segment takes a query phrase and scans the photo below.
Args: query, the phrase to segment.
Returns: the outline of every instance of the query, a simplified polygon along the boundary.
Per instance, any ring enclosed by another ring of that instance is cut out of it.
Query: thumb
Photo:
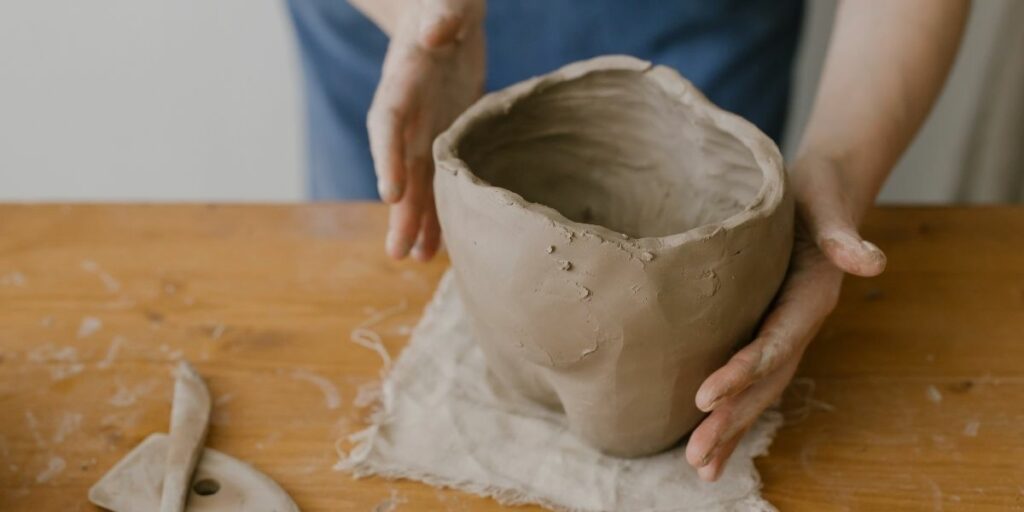
[[[884,271],[886,264],[886,256],[876,245],[861,238],[848,203],[845,187],[838,168],[830,162],[798,162],[794,172],[794,182],[799,216],[814,243],[834,266],[847,273],[865,277],[876,276]]]
[[[832,264],[847,273],[865,277],[870,277],[878,275],[884,271],[887,259],[884,253],[874,244],[861,238],[855,229],[851,226],[830,226],[815,234],[815,242]]]

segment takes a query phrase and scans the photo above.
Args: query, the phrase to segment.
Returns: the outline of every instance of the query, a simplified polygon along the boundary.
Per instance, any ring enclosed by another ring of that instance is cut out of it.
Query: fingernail
[[[401,236],[399,232],[395,231],[388,232],[386,243],[388,253],[395,258],[403,258],[408,255],[412,244],[408,238]]]
[[[720,398],[721,397],[716,395],[709,399],[701,397],[700,404],[698,404],[698,408],[705,412],[711,411],[717,403]],[[708,396],[708,392],[703,395]]]
[[[717,445],[711,448],[702,458],[698,466],[699,469],[703,468],[708,465],[713,458],[717,451]]]
[[[707,482],[714,482],[717,478],[717,471],[713,468],[709,466],[705,466],[698,469],[698,476],[703,480]]]
[[[870,256],[874,261],[879,271],[884,270],[887,262],[887,258],[884,252],[874,244],[866,240],[861,242],[863,246],[870,254]]]
[[[712,400],[708,403],[705,406],[702,410],[705,412],[710,412],[714,410],[718,403],[720,399],[720,397],[716,397],[716,398]]]

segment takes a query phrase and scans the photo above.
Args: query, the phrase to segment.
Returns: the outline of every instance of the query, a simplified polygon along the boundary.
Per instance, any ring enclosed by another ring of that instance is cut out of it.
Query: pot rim
[[[520,206],[526,213],[567,228],[578,235],[594,234],[606,239],[627,239],[647,249],[669,248],[711,238],[725,231],[729,231],[755,220],[769,217],[778,209],[785,195],[786,179],[781,153],[773,141],[750,122],[713,104],[690,82],[673,69],[626,55],[609,55],[569,64],[553,72],[527,80],[485,95],[457,118],[453,124],[436,138],[433,145],[436,173],[446,173],[490,194],[497,204]],[[660,87],[667,94],[700,115],[707,117],[714,125],[733,136],[749,150],[762,174],[762,185],[755,197],[740,211],[720,221],[700,225],[681,232],[661,236],[635,237],[595,224],[572,221],[550,206],[529,201],[516,192],[496,186],[477,176],[457,154],[458,142],[474,127],[485,120],[505,115],[509,105],[553,85],[581,78],[592,73],[617,70],[637,71]]]

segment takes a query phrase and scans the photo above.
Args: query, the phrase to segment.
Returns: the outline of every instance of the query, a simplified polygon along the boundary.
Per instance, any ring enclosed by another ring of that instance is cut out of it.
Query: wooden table
[[[230,206],[207,205],[125,206],[0,206],[0,511],[94,510],[86,501],[86,489],[147,434],[167,430],[174,361],[186,357],[207,379],[216,403],[209,445],[256,465],[286,488],[304,511],[369,510],[394,498],[400,510],[494,510],[501,507],[489,500],[409,482],[356,480],[334,470],[336,439],[360,428],[367,411],[353,405],[360,387],[378,377],[378,355],[349,342],[350,329],[373,314],[407,301],[408,309],[376,326],[390,352],[397,355],[447,263],[442,260],[427,265],[389,262],[381,252],[386,212],[377,205]],[[1024,208],[884,208],[871,214],[864,231],[888,253],[890,267],[880,279],[848,279],[839,307],[812,346],[783,406],[788,419],[767,456],[759,461],[766,497],[783,510],[1024,510]]]

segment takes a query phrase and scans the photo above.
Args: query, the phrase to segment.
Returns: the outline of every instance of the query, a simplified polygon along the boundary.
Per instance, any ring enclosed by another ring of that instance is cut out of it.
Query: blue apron
[[[803,0],[489,0],[486,24],[487,52],[487,90],[493,90],[555,69],[571,62],[605,54],[626,54],[675,68],[704,92],[716,105],[747,118],[778,142],[783,131],[795,52],[803,14]],[[302,57],[307,115],[307,145],[310,195],[315,199],[378,199],[365,122],[389,39],[369,20],[343,0],[288,0]]]

